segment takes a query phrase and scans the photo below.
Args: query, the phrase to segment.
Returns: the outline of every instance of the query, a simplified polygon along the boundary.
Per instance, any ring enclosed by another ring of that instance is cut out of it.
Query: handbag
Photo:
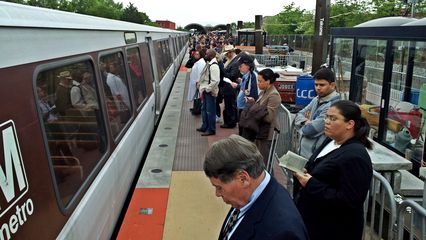
[[[201,114],[202,101],[201,101],[200,97],[199,90],[197,89],[194,96],[193,101],[193,107],[191,112],[193,115],[197,115]]]

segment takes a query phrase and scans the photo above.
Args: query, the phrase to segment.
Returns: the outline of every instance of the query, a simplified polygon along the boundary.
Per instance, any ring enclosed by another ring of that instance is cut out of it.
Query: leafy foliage
[[[310,17],[306,10],[300,9],[300,7],[296,7],[294,2],[290,4],[283,7],[283,11],[276,15],[266,19],[264,22],[264,27],[267,32],[276,35],[280,35],[290,33],[301,33],[298,31],[303,31],[306,27],[304,24],[302,28],[302,23],[305,23],[306,21],[310,21],[309,17]],[[301,28],[298,28],[300,24]]]
[[[396,16],[410,16],[411,12],[411,5],[409,2],[402,0],[389,0],[385,1],[381,0],[337,0],[331,5],[330,14],[330,27],[351,27],[370,20],[383,17]],[[264,30],[271,35],[296,34],[313,34],[314,30],[314,11],[307,11],[295,6],[294,2],[288,5],[284,5],[283,10],[277,15],[269,17],[265,17],[264,22]],[[418,0],[415,6],[416,12],[416,18],[426,17],[426,0]]]
[[[139,12],[137,8],[131,3],[129,3],[129,5],[125,8],[121,17],[121,20],[131,22],[142,24],[149,24],[151,21],[147,15],[143,12]]]
[[[255,22],[244,22],[242,28],[253,28],[254,30],[255,26]]]

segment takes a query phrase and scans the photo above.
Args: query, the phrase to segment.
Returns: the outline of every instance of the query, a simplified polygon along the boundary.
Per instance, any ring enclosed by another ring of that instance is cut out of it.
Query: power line
[[[280,26],[296,26],[305,23],[314,22],[314,19],[311,20],[298,23],[286,23],[288,24],[280,23],[266,23],[262,24],[265,26],[266,24],[267,26],[270,25],[275,26],[273,25]],[[335,18],[342,16],[350,15],[351,14],[358,13],[358,11],[351,11],[353,12],[349,12],[340,14],[333,16],[330,17],[330,19]]]

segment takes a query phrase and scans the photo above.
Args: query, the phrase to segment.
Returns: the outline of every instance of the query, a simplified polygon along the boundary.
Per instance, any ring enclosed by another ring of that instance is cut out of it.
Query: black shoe
[[[215,135],[215,133],[213,132],[205,132],[207,133],[202,133],[201,136],[206,136]]]
[[[220,128],[229,128],[230,129],[235,128],[235,124],[234,126],[230,126],[226,124],[222,124],[224,125],[220,125]]]
[[[189,112],[193,112],[193,108],[188,109],[191,111]]]
[[[206,130],[201,128],[197,128],[196,131],[203,132],[207,131]]]

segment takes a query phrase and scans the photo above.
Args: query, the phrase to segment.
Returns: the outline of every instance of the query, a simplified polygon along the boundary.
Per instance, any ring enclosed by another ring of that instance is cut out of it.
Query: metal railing
[[[291,141],[288,140],[291,139],[291,114],[289,110],[288,110],[282,103],[278,109],[278,120],[280,128],[279,135],[273,152],[270,152],[270,156],[272,154],[274,155],[268,160],[271,162],[270,170],[274,162],[279,162],[279,158],[286,154],[289,149],[290,151],[291,145]],[[281,168],[287,180],[284,185],[291,196],[293,196],[293,176],[292,172],[284,168]]]
[[[312,56],[310,55],[297,54],[285,55],[279,55],[259,54],[252,54],[252,55],[258,62],[258,63],[267,67],[282,66],[292,65],[296,65],[297,67],[301,67],[301,62],[304,62],[304,68],[311,68],[312,66]]]
[[[415,202],[411,200],[404,200],[398,205],[397,218],[397,239],[400,240],[404,239],[404,230],[406,229],[408,233],[410,240],[417,239],[426,240],[426,210],[422,206]],[[408,221],[406,221],[406,217],[409,217]]]
[[[288,140],[291,139],[291,114],[287,108],[282,104],[281,104],[278,110],[278,118],[280,129],[280,138],[278,139],[276,151],[278,158],[284,155],[289,149],[290,151],[291,144],[292,143]]]
[[[364,239],[393,239],[394,234],[393,233],[396,226],[396,202],[394,198],[394,194],[392,189],[390,185],[386,179],[376,171],[373,171],[373,177],[370,189],[364,204],[364,212],[365,226],[369,227],[364,229]],[[367,218],[368,212],[369,212],[371,217]],[[384,232],[384,227],[386,227],[388,231]]]

